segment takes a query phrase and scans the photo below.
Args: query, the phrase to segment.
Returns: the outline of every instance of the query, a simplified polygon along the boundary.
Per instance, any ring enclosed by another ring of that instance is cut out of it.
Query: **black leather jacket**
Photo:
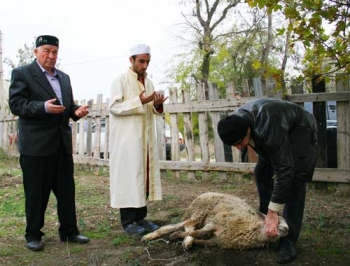
[[[237,110],[236,114],[245,117],[250,120],[252,138],[254,142],[254,149],[259,155],[259,159],[271,165],[275,176],[274,190],[271,201],[277,203],[284,203],[284,198],[293,178],[300,178],[306,181],[311,181],[314,170],[316,158],[317,126],[314,116],[299,106],[293,103],[277,99],[256,99],[242,106]]]

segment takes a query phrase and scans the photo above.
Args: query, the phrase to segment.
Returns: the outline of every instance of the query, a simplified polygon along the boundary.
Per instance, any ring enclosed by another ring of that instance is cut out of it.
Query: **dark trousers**
[[[294,164],[294,174],[291,178],[292,181],[289,189],[285,196],[285,206],[283,211],[283,215],[289,227],[289,233],[286,238],[296,243],[299,237],[304,213],[307,183],[311,181],[312,179],[315,167],[317,155],[317,131],[318,130],[303,126],[299,126],[289,137]],[[260,201],[259,211],[265,214],[267,214],[269,202],[270,202],[274,187],[274,181],[273,177],[274,173],[271,165],[269,159],[259,156],[259,158],[255,170],[255,178]]]
[[[143,206],[145,207],[135,208],[120,208],[120,213],[121,223],[124,229],[130,224],[132,224],[135,222],[137,223],[144,219],[147,215],[147,206]]]
[[[289,192],[286,196],[287,200],[283,212],[283,216],[286,220],[289,227],[289,233],[286,238],[290,240],[294,243],[296,243],[299,237],[302,224],[303,216],[304,212],[306,191],[306,186],[307,182],[298,178],[293,178],[292,184]],[[256,183],[260,201],[259,211],[267,215],[268,210],[268,206],[271,199],[274,184],[272,167],[267,163],[260,159],[259,159],[257,164],[255,170]]]
[[[73,158],[71,154],[67,154],[61,150],[57,154],[50,156],[30,156],[20,155],[20,163],[23,174],[23,182],[25,195],[26,229],[25,237],[28,242],[34,240],[40,240],[44,234],[41,230],[44,225],[44,218],[51,190],[57,198],[57,207],[58,219],[60,224],[59,229],[60,236],[63,237],[78,234],[75,203],[75,192],[74,173]]]

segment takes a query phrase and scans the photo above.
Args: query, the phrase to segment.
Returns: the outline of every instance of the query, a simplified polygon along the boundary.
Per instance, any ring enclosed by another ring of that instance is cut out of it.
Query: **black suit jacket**
[[[15,115],[19,116],[19,125],[18,146],[20,154],[31,156],[45,156],[55,154],[63,143],[64,150],[68,153],[72,154],[72,139],[71,128],[69,124],[69,117],[75,121],[80,118],[73,114],[78,107],[74,102],[71,85],[69,76],[60,70],[57,70],[59,82],[61,87],[63,104],[66,108],[63,114],[48,114],[45,110],[45,101],[52,99],[57,97],[48,80],[36,61],[33,61],[31,64],[17,68],[12,71],[11,82],[9,93],[9,104],[11,112]]]

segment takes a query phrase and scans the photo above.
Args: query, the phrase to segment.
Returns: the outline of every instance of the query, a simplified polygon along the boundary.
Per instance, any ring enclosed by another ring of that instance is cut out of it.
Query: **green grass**
[[[226,190],[236,189],[238,187],[236,185],[230,184],[226,184],[220,187],[223,189]]]
[[[128,244],[133,242],[134,240],[132,236],[126,235],[125,234],[123,235],[117,236],[117,237],[113,239],[112,244],[117,247],[118,246],[125,244]]]
[[[19,177],[22,175],[21,170],[18,163],[18,158],[16,157],[12,157],[8,156],[4,153],[2,149],[0,149],[0,181],[1,183],[1,179],[5,177]]]
[[[15,235],[20,233],[23,231],[23,227],[25,223],[25,217],[24,196],[22,183],[22,179],[20,175],[18,175],[17,160],[6,158],[0,153],[0,184],[1,188],[0,193],[0,237],[5,237]]]

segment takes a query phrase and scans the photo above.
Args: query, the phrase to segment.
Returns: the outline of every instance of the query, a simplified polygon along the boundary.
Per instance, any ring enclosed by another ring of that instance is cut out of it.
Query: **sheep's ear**
[[[265,220],[266,215],[260,212],[257,212],[258,217],[262,220]]]

